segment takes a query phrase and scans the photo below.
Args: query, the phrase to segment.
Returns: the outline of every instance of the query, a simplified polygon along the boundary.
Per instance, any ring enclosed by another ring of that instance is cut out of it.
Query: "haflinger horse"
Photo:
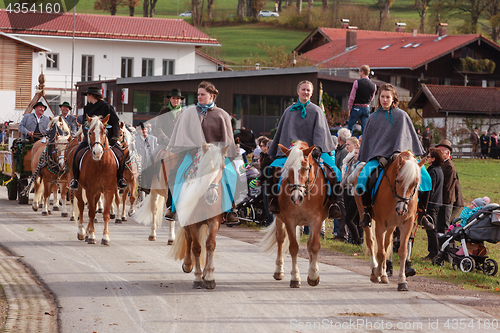
[[[221,181],[223,171],[225,166],[224,157],[230,146],[221,148],[214,144],[203,144],[201,148],[196,155],[194,161],[187,173],[186,179],[182,186],[176,208],[179,223],[182,227],[171,251],[171,256],[178,260],[183,260],[182,268],[185,273],[190,273],[194,267],[195,279],[193,283],[193,289],[214,289],[216,285],[214,274],[214,253],[216,246],[216,236],[222,221],[222,199],[223,195]],[[207,258],[202,258],[205,251]]]
[[[103,215],[104,225],[103,236],[101,242],[102,245],[110,245],[109,231],[110,207],[114,196],[117,190],[117,161],[109,145],[105,124],[109,121],[109,115],[102,119],[96,116],[91,118],[87,116],[87,122],[89,126],[87,137],[89,148],[84,154],[81,160],[81,170],[79,180],[79,189],[74,192],[78,205],[79,215],[77,236],[79,240],[87,240],[88,244],[95,244],[95,236],[94,221],[96,213],[96,207],[101,194],[104,194],[104,208]],[[88,211],[89,221],[86,229],[84,228],[83,213],[84,208],[83,191],[85,191],[88,207]]]
[[[50,193],[54,193],[53,210],[58,210],[59,201],[57,194],[60,187],[61,192],[62,208],[61,217],[67,217],[66,206],[66,199],[67,187],[69,183],[69,173],[66,156],[65,157],[66,148],[71,138],[70,134],[70,129],[63,118],[61,116],[53,118],[49,117],[50,121],[47,130],[55,133],[54,137],[51,141],[39,140],[33,145],[32,152],[31,169],[35,170],[29,186],[27,187],[29,191],[33,182],[35,195],[32,205],[32,210],[37,211],[43,195],[43,208],[42,215],[47,216],[51,213],[49,206]],[[63,133],[69,133],[66,135],[60,135],[59,132]]]
[[[315,146],[310,147],[304,142],[298,141],[289,149],[279,144],[280,149],[288,157],[281,171],[281,181],[278,198],[281,209],[275,220],[268,229],[266,235],[261,242],[264,251],[269,252],[277,250],[276,268],[274,278],[281,281],[284,277],[283,247],[289,244],[289,249],[292,259],[292,265],[290,287],[298,289],[301,285],[300,273],[297,264],[297,256],[299,248],[297,237],[297,227],[306,225],[310,227],[310,232],[307,247],[309,254],[309,268],[307,280],[309,285],[314,286],[319,284],[318,254],[320,247],[320,234],[322,222],[328,215],[327,197],[327,182],[318,164],[311,154]]]
[[[412,230],[414,226],[414,222],[417,211],[418,195],[418,189],[421,178],[421,173],[420,169],[426,159],[418,163],[412,153],[408,151],[403,151],[385,168],[375,201],[372,205],[372,223],[371,228],[364,228],[366,235],[366,242],[371,258],[370,262],[371,274],[370,280],[375,283],[389,283],[386,271],[386,261],[392,242],[392,236],[396,227],[400,229],[401,245],[398,252],[400,262],[400,271],[398,285],[398,291],[408,291],[408,286],[405,274],[405,263],[407,256],[408,247],[402,244],[407,244]],[[364,211],[360,195],[355,192],[355,199],[361,216]],[[378,249],[375,255],[375,241]]]

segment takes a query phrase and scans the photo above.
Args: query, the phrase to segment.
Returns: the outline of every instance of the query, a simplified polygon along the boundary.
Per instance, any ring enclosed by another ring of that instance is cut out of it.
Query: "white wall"
[[[195,69],[196,73],[210,72],[214,72],[217,71],[217,64],[199,55],[195,55]]]
[[[1,123],[12,120],[12,121],[17,122],[21,120],[22,113],[15,110],[15,91],[5,90],[0,90],[0,101],[2,101],[2,106],[0,109],[0,119]]]

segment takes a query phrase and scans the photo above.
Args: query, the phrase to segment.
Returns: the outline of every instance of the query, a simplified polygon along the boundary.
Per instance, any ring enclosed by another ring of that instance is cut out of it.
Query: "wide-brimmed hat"
[[[102,92],[101,94],[101,89],[97,87],[88,87],[87,91],[81,93],[84,95],[91,94],[96,96],[103,97]]]
[[[58,106],[60,107],[65,106],[69,108],[69,110],[72,110],[72,108],[70,104],[66,101],[64,102]]]
[[[452,151],[451,142],[448,140],[444,139],[440,141],[436,147],[442,146],[447,148],[451,153]]]
[[[174,97],[178,97],[182,99],[182,100],[185,99],[185,96],[182,96],[181,90],[175,88],[170,91],[172,92],[167,93],[166,96],[168,98]]]
[[[34,110],[37,106],[43,106],[45,111],[47,108],[48,107],[41,102],[37,102],[33,107]]]

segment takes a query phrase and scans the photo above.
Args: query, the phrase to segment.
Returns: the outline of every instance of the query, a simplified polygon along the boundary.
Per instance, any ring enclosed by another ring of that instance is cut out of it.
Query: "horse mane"
[[[420,168],[418,164],[412,154],[408,152],[402,152],[399,157],[405,161],[404,165],[401,168],[397,179],[401,181],[402,186],[408,187],[413,182],[417,179],[420,185],[421,177]]]
[[[100,120],[103,117],[99,116],[93,116],[95,117],[91,117],[91,121],[89,125],[89,131],[90,131],[99,124]]]
[[[55,116],[57,117],[52,118],[49,123],[47,127],[47,130],[50,130],[54,124],[58,124],[57,123],[59,120],[59,118],[62,122],[62,131],[65,133],[70,133],[70,129],[63,117],[59,116]]]
[[[282,169],[282,175],[283,179],[287,178],[288,176],[288,172],[290,169],[295,170],[299,170],[301,166],[301,162],[304,156],[302,149],[301,151],[302,141],[298,141],[292,148]]]
[[[186,226],[193,212],[196,208],[201,197],[204,196],[210,185],[218,175],[218,171],[224,167],[224,162],[222,155],[221,148],[213,144],[207,144],[207,152],[200,151],[201,154],[198,165],[197,175],[194,179],[186,180],[182,187],[177,206],[178,220],[181,226]]]
[[[128,126],[124,126],[121,130],[122,130],[124,137],[124,141],[125,141],[127,146],[130,147],[132,143],[133,139],[133,138],[130,132],[127,127]]]

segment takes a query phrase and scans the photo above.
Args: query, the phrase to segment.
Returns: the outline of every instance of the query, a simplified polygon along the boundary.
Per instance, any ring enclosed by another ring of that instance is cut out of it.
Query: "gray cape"
[[[397,108],[393,109],[389,112],[381,108],[369,116],[362,139],[358,160],[362,162],[367,162],[376,157],[382,157],[389,158],[394,152],[402,152],[408,150],[412,151],[414,155],[419,156],[424,155],[425,151],[417,135],[411,120],[407,113]],[[390,117],[392,112],[392,124]]]
[[[269,150],[269,155],[274,159],[277,157],[285,156],[283,152],[279,149],[278,143],[288,148],[294,140],[296,141],[300,140],[305,142],[310,146],[315,145],[321,148],[322,152],[329,153],[335,149],[331,136],[326,118],[322,110],[317,105],[310,103],[306,108],[307,114],[305,118],[301,118],[301,111],[289,111],[293,105],[288,107],[284,112],[281,118],[275,135]]]

